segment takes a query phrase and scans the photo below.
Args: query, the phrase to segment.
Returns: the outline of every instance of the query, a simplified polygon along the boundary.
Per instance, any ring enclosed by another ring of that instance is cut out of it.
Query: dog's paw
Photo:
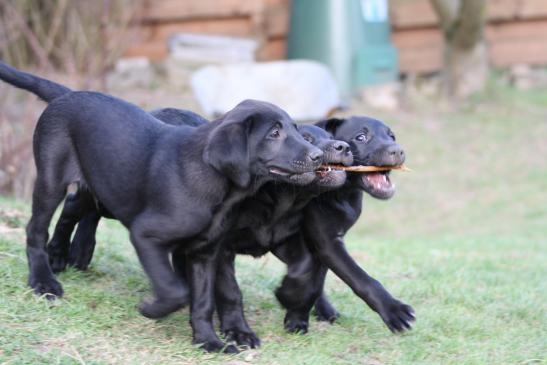
[[[67,266],[68,261],[66,257],[62,256],[57,256],[49,254],[49,260],[50,266],[53,272],[55,273],[59,273],[65,270]]]
[[[199,347],[208,352],[221,352],[229,354],[235,354],[240,353],[236,346],[232,345],[226,344],[219,340],[211,340],[209,341],[194,341]]]
[[[86,271],[91,263],[93,256],[94,248],[96,244],[94,237],[86,238],[88,237],[82,238],[82,236],[76,236],[72,242],[70,246],[68,258],[68,265],[77,269],[81,271]]]
[[[76,256],[71,252],[69,256],[68,263],[69,266],[81,271],[86,271],[90,265],[91,259],[90,257],[84,257]]]
[[[145,300],[140,303],[138,307],[139,312],[144,316],[151,319],[157,319],[162,318],[180,309],[189,303],[189,298],[185,297],[180,298],[162,299]]]
[[[223,331],[225,336],[228,341],[234,341],[240,346],[245,346],[252,349],[260,347],[260,340],[258,336],[254,332],[250,331],[244,331],[237,329],[231,329]]]
[[[415,321],[415,313],[412,307],[393,298],[392,301],[385,304],[384,308],[379,313],[382,318],[384,322],[391,331],[395,333],[399,332],[403,332],[412,328],[412,322]]]
[[[309,322],[308,317],[294,312],[288,311],[285,317],[284,322],[284,327],[288,332],[293,333],[299,333],[304,334],[308,332],[308,328]]]
[[[62,249],[58,243],[53,242],[48,245],[46,249],[48,254],[48,257],[51,268],[54,273],[58,273],[63,271],[66,269],[68,261],[68,252]]]
[[[50,300],[63,296],[63,290],[62,286],[55,278],[51,276],[46,279],[37,279],[31,276],[29,279],[29,284],[34,290],[37,295],[44,296]]]
[[[328,305],[323,304],[319,305],[316,305],[314,309],[314,313],[317,320],[319,321],[323,321],[331,323],[331,324],[335,322],[340,316],[340,315],[330,304]]]

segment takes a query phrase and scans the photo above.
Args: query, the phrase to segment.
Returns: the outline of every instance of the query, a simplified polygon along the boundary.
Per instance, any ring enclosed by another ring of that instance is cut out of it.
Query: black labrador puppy
[[[47,246],[47,250],[51,267],[54,273],[62,272],[68,265],[81,270],[86,270],[91,262],[96,244],[95,237],[97,227],[101,217],[114,218],[98,200],[87,190],[79,190],[74,193],[67,195],[63,208],[50,241]],[[161,108],[150,112],[151,115],[165,123],[176,126],[183,126],[196,127],[210,122],[198,114],[188,110],[172,108]],[[75,227],[76,231],[71,241],[71,239]]]
[[[259,256],[271,250],[279,258],[288,265],[288,272],[275,295],[287,310],[284,322],[286,329],[292,332],[307,332],[309,313],[314,303],[318,319],[333,321],[338,314],[323,294],[323,284],[328,267],[338,274],[362,298],[380,314],[391,330],[398,331],[409,328],[414,316],[412,308],[395,299],[374,279],[369,277],[354,261],[345,250],[342,238],[360,216],[363,191],[376,198],[389,200],[395,191],[388,172],[363,174],[349,173],[349,179],[342,188],[319,196],[306,205],[312,198],[330,190],[339,184],[329,182],[330,177],[337,177],[338,183],[345,181],[338,172],[323,172],[324,176],[309,186],[296,188],[283,184],[267,184],[254,196],[245,200],[238,209],[238,221],[226,235],[223,242],[229,249],[224,251],[217,278],[217,305],[220,314],[223,331],[239,343],[253,347],[259,344],[259,340],[248,326],[243,314],[241,295],[234,274],[233,258],[235,253]],[[369,118],[354,117],[347,119],[332,119],[317,124],[333,132],[338,132],[337,137],[348,142],[355,156],[355,164],[395,166],[404,162],[404,153],[396,142],[393,132],[382,122]],[[323,129],[323,135],[310,126],[300,128],[305,138],[321,147],[325,154],[325,160],[335,164],[337,156],[329,156],[329,149],[318,141],[327,141],[331,138]],[[175,268],[184,276],[183,259],[174,259]],[[325,232],[326,237],[316,237],[320,232]],[[91,242],[89,237],[81,242]],[[79,226],[85,227],[85,220]],[[89,263],[90,257],[83,260]],[[338,129],[343,123],[345,128]],[[322,185],[330,188],[318,188]],[[304,211],[307,217],[303,221]],[[368,293],[368,287],[374,288]],[[306,232],[307,240],[302,234]]]
[[[254,195],[246,199],[234,209],[238,216],[231,227],[222,238],[220,255],[215,292],[217,308],[222,331],[228,339],[236,341],[240,345],[245,345],[252,348],[259,346],[260,340],[250,327],[245,319],[242,302],[242,295],[235,276],[235,254],[246,254],[258,257],[271,251],[288,265],[288,274],[284,281],[292,282],[294,270],[298,271],[298,266],[311,260],[309,250],[298,241],[303,209],[312,198],[324,192],[342,186],[346,180],[346,172],[338,170],[323,169],[317,172],[314,182],[305,186],[297,186],[273,182],[266,184]],[[331,134],[321,128],[311,125],[299,126],[301,134],[311,143],[321,148],[324,154],[324,163],[350,166],[353,160],[347,143],[333,139]],[[186,277],[185,252],[175,251],[173,255],[173,266],[182,278]],[[319,318],[332,318],[332,312],[337,313],[323,296],[322,305],[318,310]],[[293,332],[299,330],[286,319],[285,323],[288,330]],[[282,301],[288,311],[290,317],[293,309],[287,301]],[[303,280],[319,280],[310,275]],[[303,285],[304,290],[308,287]]]
[[[139,310],[147,317],[158,318],[176,310],[187,302],[189,291],[171,268],[169,254],[174,247],[185,245],[190,291],[191,323],[194,341],[209,351],[217,351],[226,347],[215,333],[212,321],[214,306],[214,286],[219,237],[224,233],[226,213],[236,204],[269,180],[290,181],[293,176],[315,171],[322,162],[322,151],[303,139],[292,120],[284,111],[269,103],[246,100],[218,120],[195,128],[166,125],[136,106],[114,97],[96,92],[73,92],[65,87],[20,71],[0,62],[0,79],[36,94],[49,104],[40,117],[35,130],[33,147],[37,173],[33,194],[32,215],[27,227],[27,254],[29,266],[29,285],[39,294],[63,295],[62,287],[53,274],[45,248],[48,240],[48,229],[53,213],[63,199],[70,184],[77,183],[80,189],[88,189],[99,202],[129,230],[131,241],[150,280],[155,294],[154,300],[141,303]],[[224,351],[237,352],[234,346],[228,346]]]
[[[363,191],[378,199],[389,199],[394,195],[395,187],[391,181],[389,172],[363,174],[349,173],[344,185],[336,189],[319,189],[313,184],[297,188],[274,184],[265,184],[254,197],[246,199],[238,209],[238,222],[224,237],[224,246],[228,248],[221,258],[217,275],[217,307],[224,332],[253,340],[253,335],[243,315],[241,295],[235,278],[233,260],[236,252],[259,256],[270,250],[288,266],[287,274],[276,292],[277,298],[287,311],[284,322],[285,328],[291,332],[307,332],[309,313],[314,304],[320,319],[334,320],[338,314],[322,293],[327,269],[331,269],[342,279],[374,310],[378,312],[390,330],[399,331],[410,329],[415,314],[411,307],[392,297],[379,282],[366,274],[346,252],[342,238],[360,216]],[[355,165],[400,166],[405,160],[404,150],[395,142],[395,137],[390,128],[380,121],[363,117],[353,117],[346,119],[332,119],[317,124],[334,135],[334,139],[349,142]],[[174,259],[174,264],[184,261]]]
[[[302,238],[313,253],[312,259],[307,265],[301,264],[300,268],[303,273],[331,270],[347,284],[351,287],[354,292],[367,303],[370,308],[377,312],[390,330],[394,332],[400,332],[411,328],[411,322],[415,320],[414,310],[408,305],[395,298],[375,279],[367,274],[351,257],[345,249],[343,237],[359,218],[362,210],[363,191],[378,199],[390,199],[395,192],[395,186],[391,180],[389,172],[374,172],[372,173],[348,173],[346,184],[341,188],[321,194],[310,202],[304,210],[303,233]],[[405,159],[404,151],[396,142],[395,136],[391,129],[383,123],[375,119],[363,117],[352,117],[345,119],[330,119],[317,124],[333,134],[335,138],[350,143],[355,165],[394,166],[401,165]],[[277,293],[281,302],[306,303],[294,316],[297,322],[299,315],[303,326],[307,327],[307,320],[313,299],[318,297],[322,291],[324,283],[324,275],[315,275],[316,280],[302,280],[307,289],[285,280]],[[311,293],[311,299],[305,296]]]
[[[235,278],[233,258],[236,252],[259,256],[277,248],[276,244],[287,241],[285,237],[293,235],[299,231],[298,223],[301,219],[301,211],[309,200],[321,192],[344,185],[346,172],[334,170],[322,170],[316,173],[316,178],[309,186],[298,188],[288,184],[268,183],[252,197],[245,200],[237,207],[238,217],[233,226],[222,241],[222,245],[227,248],[220,254],[223,259],[217,275],[216,295],[222,331],[229,339],[234,340],[240,345],[244,345],[254,348],[261,342],[247,324],[238,303],[235,313],[227,308],[234,302],[241,303],[241,294]],[[98,202],[93,201],[92,196],[85,192],[79,192],[68,196],[48,249],[52,267],[57,267],[59,271],[64,269],[67,262],[79,269],[86,269],[92,259],[95,243],[95,230],[101,216],[111,217]],[[305,125],[298,128],[305,139],[323,151],[325,163],[351,165],[352,156],[347,143],[334,140],[331,134],[316,126]],[[185,110],[165,108],[150,113],[168,124],[197,126],[208,122],[204,118]],[[292,257],[297,256],[302,260],[307,260],[304,256],[307,252],[300,247],[287,247],[286,250],[279,250],[278,256],[290,264]],[[182,280],[186,281],[185,252],[182,250],[174,254],[173,263]],[[324,305],[317,310],[319,318],[331,319],[334,310],[323,297]],[[70,244],[71,234],[76,224],[78,225],[74,239]]]

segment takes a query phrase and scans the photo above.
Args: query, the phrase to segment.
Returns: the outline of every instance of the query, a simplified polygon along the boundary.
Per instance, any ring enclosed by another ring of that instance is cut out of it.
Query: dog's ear
[[[203,157],[204,161],[212,166],[232,181],[239,187],[243,188],[247,187],[250,183],[251,178],[250,174],[250,161],[248,147],[248,134],[250,130],[253,117],[249,116],[241,121],[241,119],[225,118],[210,134],[204,150]]]
[[[335,135],[336,131],[339,127],[341,125],[344,123],[345,119],[337,118],[329,118],[315,123],[315,125],[329,132],[333,135]]]

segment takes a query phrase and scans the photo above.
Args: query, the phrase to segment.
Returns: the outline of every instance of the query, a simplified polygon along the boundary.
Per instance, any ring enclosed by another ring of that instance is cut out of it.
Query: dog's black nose
[[[397,144],[388,147],[387,151],[386,151],[389,157],[393,159],[397,164],[402,164],[405,160],[405,153],[403,149]]]
[[[350,151],[350,147],[348,143],[342,141],[338,141],[333,143],[333,147],[336,151],[345,153],[345,154],[349,152]]]
[[[319,149],[315,149],[308,154],[309,159],[313,162],[317,162],[321,160],[323,156],[323,152]]]

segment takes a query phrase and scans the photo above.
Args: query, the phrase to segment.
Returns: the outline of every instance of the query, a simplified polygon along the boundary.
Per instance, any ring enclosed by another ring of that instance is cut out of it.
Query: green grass
[[[415,172],[394,174],[399,189],[395,197],[387,203],[366,198],[363,217],[348,236],[347,243],[356,260],[398,297],[414,306],[418,318],[414,330],[405,335],[392,335],[377,316],[338,279],[329,273],[326,292],[343,316],[333,325],[312,321],[309,335],[288,335],[282,328],[283,313],[272,294],[285,270],[271,255],[258,260],[245,257],[238,258],[238,276],[245,298],[246,312],[250,323],[264,342],[261,348],[234,356],[206,354],[192,347],[187,309],[160,321],[152,321],[139,316],[134,307],[150,290],[123,228],[113,221],[101,222],[96,255],[90,270],[84,273],[72,270],[60,275],[66,293],[63,299],[52,303],[34,296],[26,285],[27,272],[23,228],[28,217],[29,205],[0,197],[0,364],[247,364],[528,364],[547,363],[547,165],[547,91],[517,92],[501,87],[493,87],[460,112],[444,112],[424,110],[379,115],[391,124],[408,155],[407,163]],[[364,112],[357,107],[352,113]]]

